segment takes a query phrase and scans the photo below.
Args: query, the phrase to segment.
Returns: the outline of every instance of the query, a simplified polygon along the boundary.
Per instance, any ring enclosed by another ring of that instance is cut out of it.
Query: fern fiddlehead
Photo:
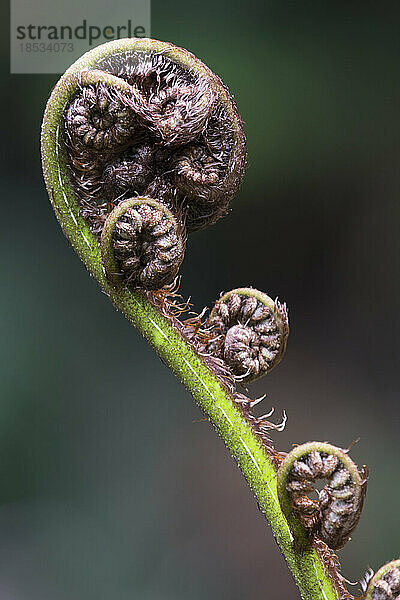
[[[207,344],[207,348],[213,355],[221,358],[229,367],[234,377],[243,382],[250,382],[264,375],[281,361],[285,350],[289,329],[286,305],[273,300],[267,295],[252,288],[238,288],[223,295],[216,303],[210,314],[207,324],[213,334]]]
[[[309,535],[306,521],[290,510],[282,510],[277,492],[277,467],[283,460],[273,447],[269,433],[281,427],[251,413],[255,402],[236,388],[238,382],[246,383],[262,376],[279,363],[285,351],[288,329],[286,306],[251,288],[239,288],[221,296],[205,323],[200,318],[182,320],[178,318],[185,307],[180,305],[172,283],[183,260],[187,235],[214,223],[227,213],[230,202],[238,190],[246,162],[245,138],[242,123],[233,100],[219,78],[189,52],[169,44],[152,40],[118,40],[91,50],[68,69],[54,89],[47,106],[42,128],[42,152],[45,181],[55,212],[65,233],[85,265],[114,303],[150,342],[164,361],[183,382],[223,439],[248,481],[293,573],[303,598],[310,600],[349,598],[338,575],[333,550]]]
[[[333,550],[342,548],[349,539],[359,520],[361,513],[366,491],[367,479],[367,472],[365,466],[361,473],[345,451],[330,444],[317,442],[309,442],[293,449],[285,458],[279,468],[278,475],[278,493],[281,505],[285,513],[295,510],[305,528],[324,542]],[[327,480],[327,484],[318,494],[318,500],[311,500],[307,494],[315,492],[315,482],[319,479]]]
[[[368,574],[363,586],[365,593],[364,600],[397,600],[400,595],[400,559],[397,559],[388,563],[383,566],[374,574],[373,571]]]
[[[173,281],[183,261],[185,245],[185,236],[182,225],[177,222],[169,209],[160,202],[146,198],[137,197],[120,202],[109,215],[102,230],[100,243],[104,268],[107,278],[116,285],[120,282],[149,289],[159,289]]]

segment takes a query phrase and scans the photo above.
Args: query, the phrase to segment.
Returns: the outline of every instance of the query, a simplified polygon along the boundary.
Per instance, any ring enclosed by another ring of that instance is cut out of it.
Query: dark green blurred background
[[[362,519],[353,539],[340,554],[345,576],[356,582],[368,566],[376,568],[399,553],[399,402],[399,174],[400,14],[396,4],[360,2],[197,2],[152,0],[152,36],[190,49],[221,76],[236,98],[248,135],[249,164],[244,183],[229,216],[210,229],[191,236],[183,269],[183,295],[191,295],[197,309],[212,304],[221,290],[251,284],[289,303],[292,330],[285,360],[271,375],[251,387],[253,395],[269,394],[260,412],[275,406],[278,421],[284,408],[290,417],[285,432],[273,435],[279,449],[288,450],[293,442],[328,440],[346,448],[356,437],[362,438],[351,452],[357,463],[370,465],[370,484]],[[49,205],[40,170],[39,135],[43,108],[57,76],[8,75],[8,14],[2,17],[2,219],[1,368],[0,436],[0,600],[174,600],[299,598],[295,586],[246,484],[208,422],[195,422],[202,417],[191,398],[93,282],[64,238]]]

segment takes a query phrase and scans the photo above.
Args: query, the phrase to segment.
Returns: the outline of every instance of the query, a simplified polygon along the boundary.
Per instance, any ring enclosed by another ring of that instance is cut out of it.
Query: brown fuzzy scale
[[[81,213],[93,233],[99,236],[103,227],[107,215],[108,209],[103,179],[103,167],[105,160],[99,155],[95,155],[84,150],[80,150],[70,145],[69,152],[69,162],[68,166],[71,179],[77,199],[81,207]]]
[[[318,538],[314,538],[312,542],[313,546],[320,557],[326,573],[330,576],[334,583],[338,596],[338,600],[356,600],[352,594],[348,590],[346,586],[346,580],[339,572],[340,564],[337,556],[333,550],[324,542]]]
[[[210,353],[224,361],[231,371],[234,377],[248,383],[262,376],[279,363],[285,350],[288,332],[288,323],[286,306],[267,298],[271,302],[268,306],[251,293],[254,292],[249,289],[247,294],[232,292],[217,301],[206,324],[207,328],[213,332],[213,336],[207,345],[207,349]]]
[[[183,214],[182,207],[172,182],[169,175],[156,175],[151,181],[144,191],[145,196],[156,198],[169,208],[172,212],[176,213]]]
[[[102,59],[99,64],[98,68],[121,78],[137,88],[147,95],[155,94],[166,87],[172,87],[178,85],[186,85],[193,82],[193,78],[189,72],[180,64],[173,61],[163,54],[158,52],[135,52],[135,50],[125,50]]]
[[[153,176],[154,153],[150,145],[143,144],[109,162],[105,168],[103,174],[103,178],[107,195],[114,203],[116,199],[122,199],[137,194],[142,195],[146,188],[149,184]],[[150,197],[155,197],[148,194],[143,194]]]
[[[89,153],[84,150],[80,151],[75,151],[70,154],[71,166],[71,173],[74,178],[75,186],[81,199],[89,203],[97,204],[102,193],[102,164],[98,158]]]
[[[317,451],[313,451],[306,454],[294,462],[286,481],[286,489],[289,495],[293,507],[304,527],[312,532],[332,549],[338,549],[344,546],[358,522],[362,508],[365,492],[365,484],[360,495],[358,482],[354,481],[351,474],[336,455]],[[311,500],[306,494],[315,491],[315,482],[319,479],[326,479],[328,483],[319,494],[319,500]]]
[[[113,232],[113,241],[114,255],[126,282],[149,289],[159,289],[173,281],[183,261],[185,244],[184,232],[164,211],[147,203],[130,208],[118,219]]]

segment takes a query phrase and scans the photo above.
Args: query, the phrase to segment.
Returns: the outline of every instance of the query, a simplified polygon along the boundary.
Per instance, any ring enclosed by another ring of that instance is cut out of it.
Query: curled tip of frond
[[[209,318],[205,325],[213,334],[208,344],[210,351],[224,360],[231,370],[235,381],[247,383],[260,377],[274,368],[281,360],[285,351],[289,331],[286,305],[273,300],[267,295],[252,288],[238,288],[222,295],[213,307]]]
[[[68,163],[73,186],[84,217],[93,233],[97,236],[101,230],[101,222],[108,208],[131,196],[147,196],[157,198],[168,206],[190,231],[203,228],[214,223],[226,214],[231,201],[238,191],[242,179],[247,158],[244,129],[234,101],[220,80],[184,49],[178,49],[178,60],[173,61],[164,53],[153,47],[153,41],[148,39],[147,52],[117,53],[87,69],[71,75],[68,80],[71,96],[65,110],[65,134]],[[78,168],[83,155],[94,161],[96,168],[88,171]],[[198,68],[190,69],[186,63],[189,56]]]
[[[396,600],[400,593],[400,559],[396,559],[384,565],[374,574],[370,578],[367,585],[365,593],[365,600]]]
[[[112,283],[117,284],[122,282],[148,289],[157,290],[174,281],[184,257],[185,243],[185,233],[170,211],[163,204],[153,199],[136,197],[121,202],[109,215],[104,225],[101,237],[101,245],[103,264],[107,276]]]
[[[283,511],[287,514],[293,511],[298,517],[305,528],[311,535],[320,539],[334,550],[343,547],[350,537],[358,522],[363,505],[366,489],[366,481],[364,469],[360,472],[355,464],[343,450],[328,443],[314,442],[309,442],[294,448],[285,458],[280,465],[278,473],[278,495]],[[308,493],[316,491],[315,484],[316,479],[326,479],[326,484],[319,494],[319,500],[311,500]]]

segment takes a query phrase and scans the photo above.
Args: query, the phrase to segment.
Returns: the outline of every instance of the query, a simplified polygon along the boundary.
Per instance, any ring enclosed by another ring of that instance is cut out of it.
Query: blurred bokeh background
[[[285,432],[273,436],[279,450],[288,450],[294,442],[325,439],[344,447],[361,437],[351,454],[357,462],[369,464],[371,474],[365,509],[352,541],[340,553],[344,576],[356,582],[369,565],[375,568],[398,555],[399,549],[399,266],[400,119],[399,108],[400,12],[396,3],[344,2],[263,2],[152,0],[152,36],[188,48],[219,74],[234,94],[247,128],[249,163],[243,186],[230,215],[213,227],[191,236],[183,269],[182,293],[192,297],[196,310],[212,304],[222,290],[251,284],[289,303],[291,331],[286,358],[276,370],[251,388],[253,395],[269,394],[259,411],[275,406],[278,421],[284,408],[289,416]],[[57,76],[8,75],[8,15],[2,15],[2,231],[0,236],[2,267],[1,318],[0,481],[0,599],[5,600],[113,600],[298,599],[298,593],[248,487],[224,447],[185,390],[99,290],[65,240],[51,210],[41,177],[39,138],[42,110]]]

